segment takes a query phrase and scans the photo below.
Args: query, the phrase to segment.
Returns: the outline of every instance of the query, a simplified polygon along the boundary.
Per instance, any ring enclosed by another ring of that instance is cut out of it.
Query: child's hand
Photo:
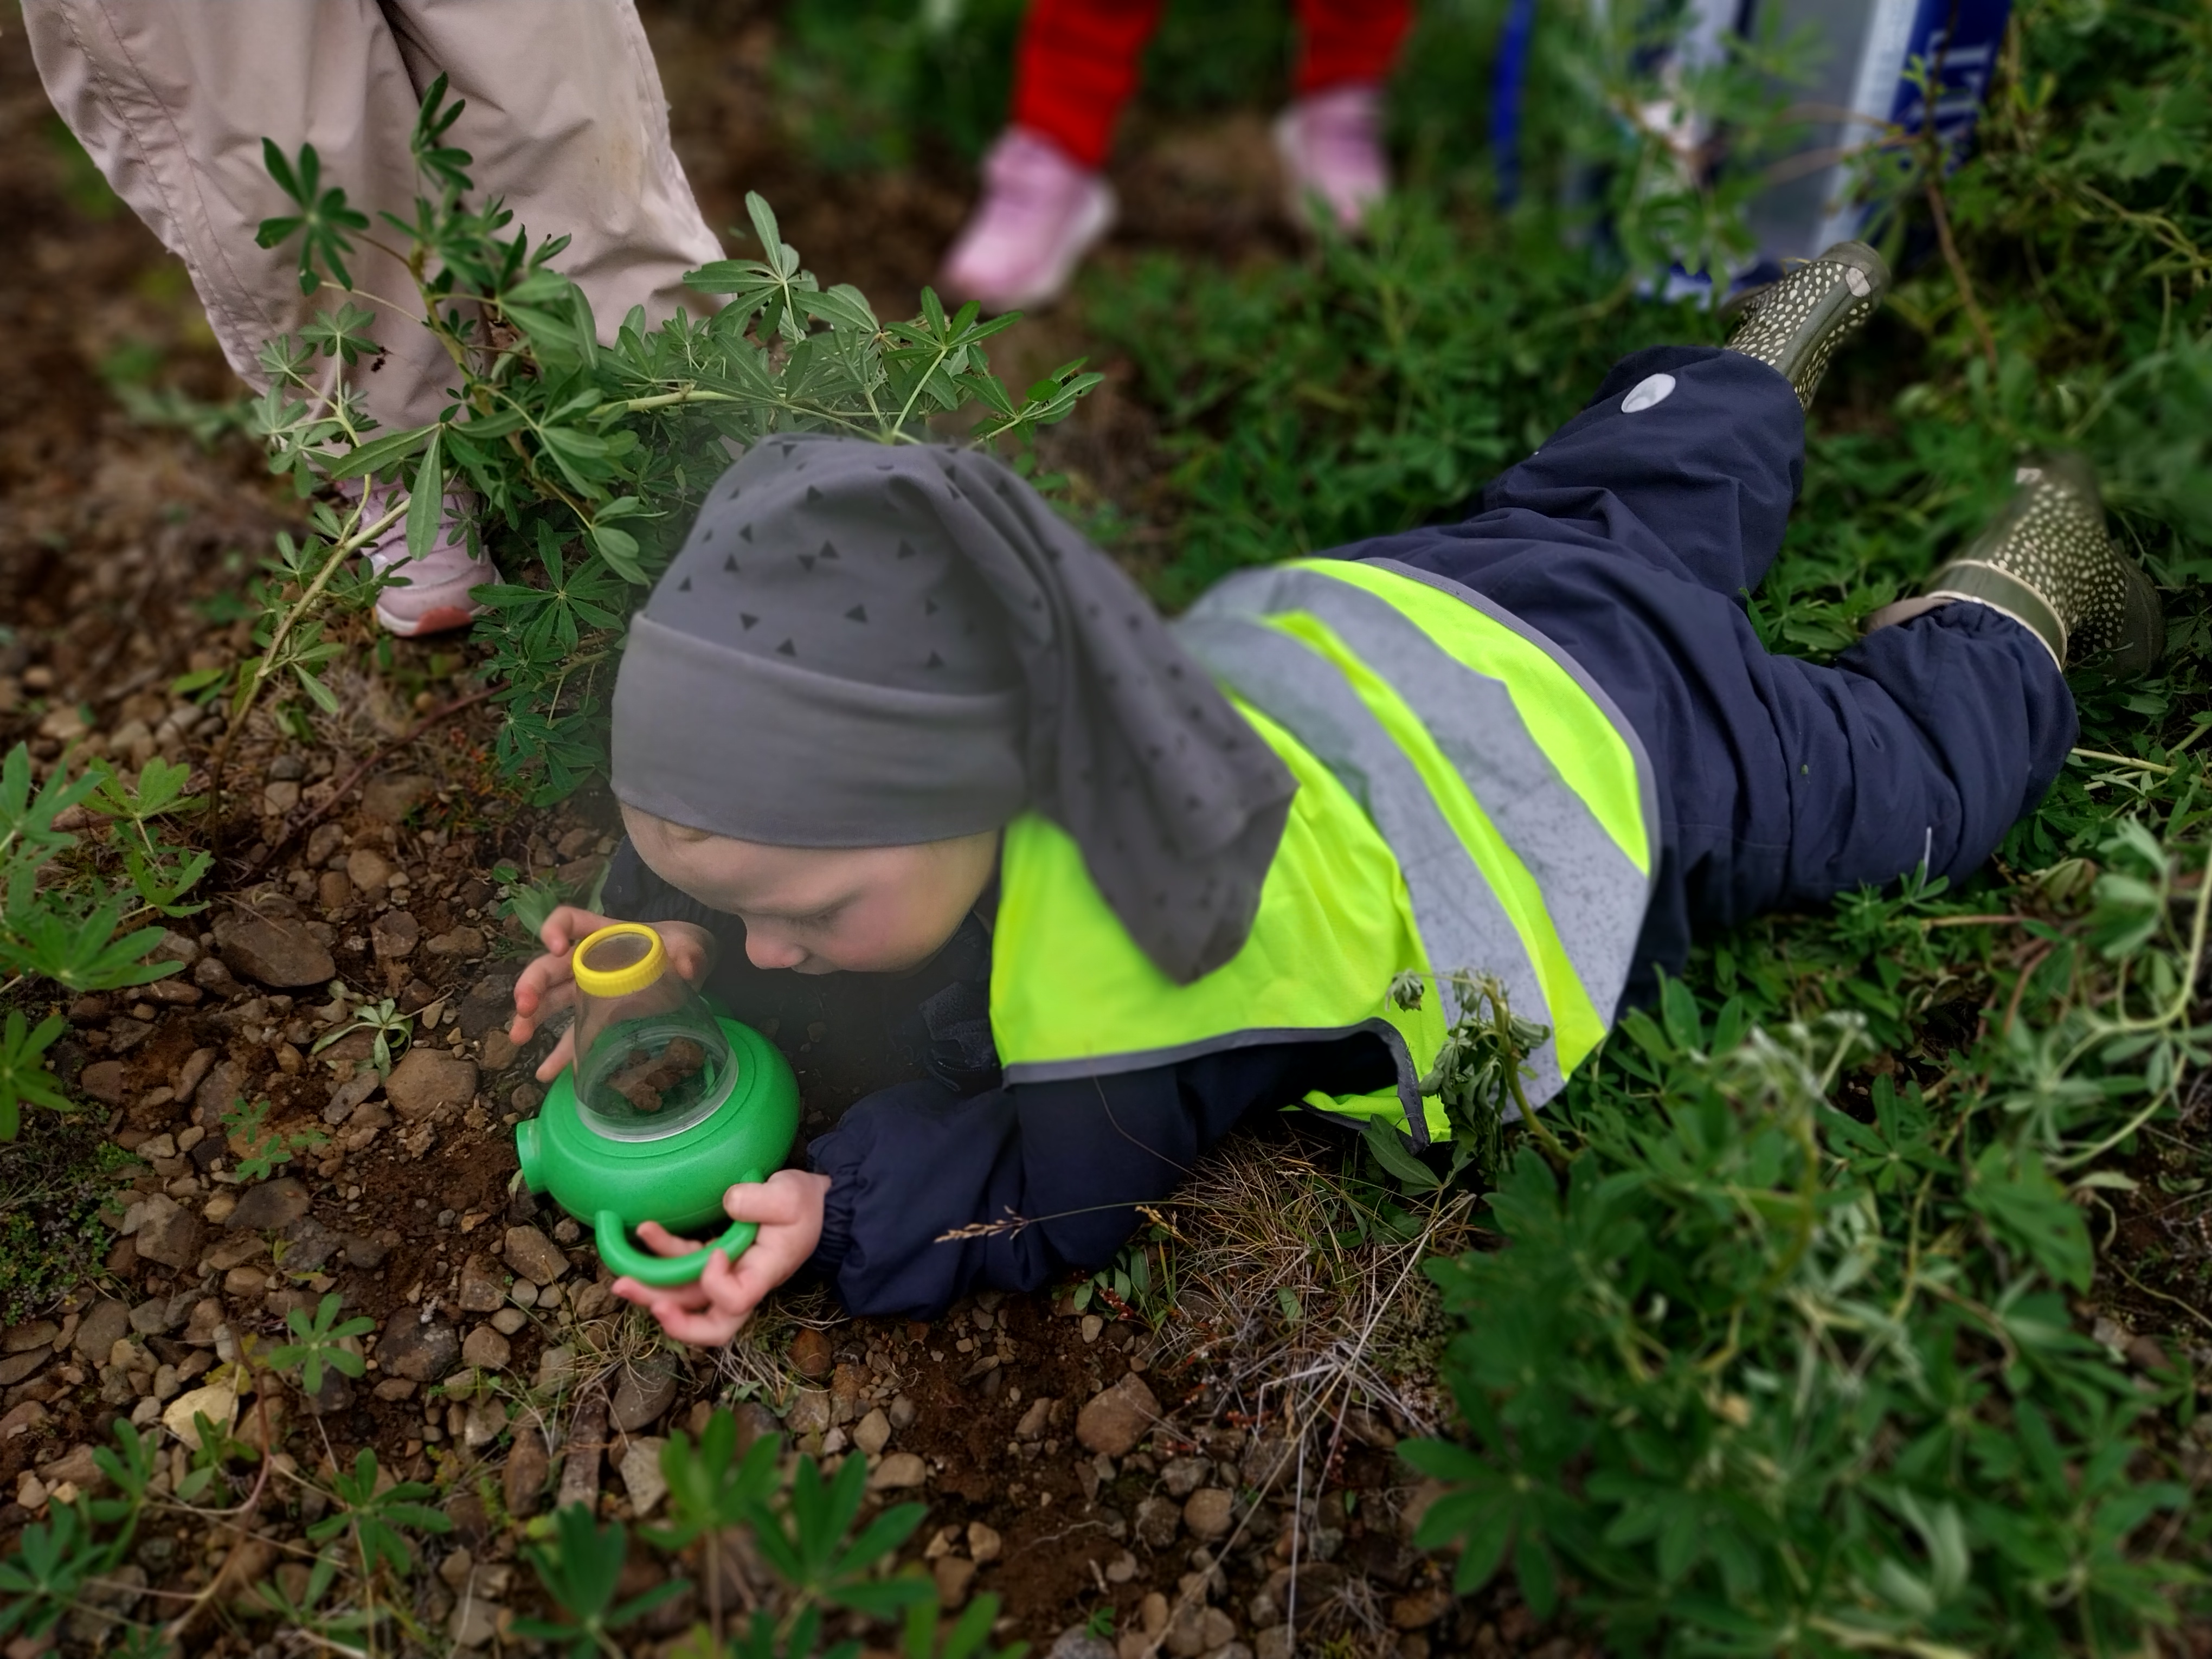
[[[614,1294],[648,1310],[671,1337],[693,1346],[718,1346],[730,1342],[762,1299],[807,1261],[820,1240],[830,1177],[797,1170],[784,1170],[762,1183],[733,1184],[725,1194],[724,1206],[731,1219],[759,1223],[756,1240],[732,1264],[725,1252],[714,1251],[699,1280],[690,1285],[668,1288],[649,1287],[628,1276],[616,1279]],[[672,1257],[701,1248],[700,1243],[676,1237],[650,1220],[638,1227],[639,1237],[655,1254]]]
[[[519,1048],[528,1042],[547,1018],[574,1005],[575,994],[569,957],[575,945],[591,933],[612,924],[614,920],[568,905],[554,909],[541,930],[540,938],[549,954],[537,958],[522,972],[514,988],[516,1015],[507,1035]],[[678,921],[652,924],[662,939],[672,965],[685,981],[696,984],[710,971],[716,953],[714,936],[702,928]],[[563,1035],[535,1073],[540,1082],[549,1082],[574,1060],[573,1028]]]

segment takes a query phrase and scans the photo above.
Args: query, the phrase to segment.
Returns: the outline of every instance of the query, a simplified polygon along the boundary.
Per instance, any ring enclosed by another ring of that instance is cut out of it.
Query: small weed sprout
[[[337,1581],[341,1563],[332,1553],[326,1551],[317,1553],[301,1593],[295,1599],[279,1581],[255,1584],[252,1592],[258,1604],[280,1618],[289,1629],[310,1633],[319,1643],[335,1650],[366,1651],[374,1634],[375,1621],[370,1613],[338,1607],[326,1609],[323,1604]]]
[[[1176,1285],[1173,1227],[1159,1212],[1145,1206],[1149,1217],[1146,1226],[1118,1251],[1113,1262],[1086,1277],[1073,1291],[1072,1304],[1079,1313],[1089,1310],[1096,1300],[1116,1317],[1134,1316],[1156,1331],[1175,1312]]]
[[[354,1008],[350,1018],[315,1040],[309,1054],[318,1054],[357,1030],[372,1033],[371,1060],[380,1077],[390,1077],[396,1054],[404,1050],[411,1040],[413,1016],[398,1012],[395,999],[386,998],[374,1003],[363,1002]],[[333,997],[342,994],[343,988],[333,984]]]
[[[995,1595],[978,1595],[949,1632],[942,1627],[934,1582],[916,1569],[884,1577],[884,1563],[912,1536],[927,1511],[920,1504],[894,1504],[858,1526],[867,1472],[864,1459],[848,1458],[834,1478],[825,1480],[813,1459],[801,1455],[787,1477],[781,1472],[775,1442],[765,1437],[738,1455],[734,1417],[726,1410],[713,1413],[696,1443],[679,1430],[661,1450],[661,1470],[669,1487],[671,1524],[644,1530],[646,1542],[669,1553],[736,1528],[746,1530],[761,1562],[787,1591],[781,1608],[757,1607],[733,1644],[725,1635],[717,1544],[708,1550],[709,1616],[676,1650],[691,1659],[795,1658],[818,1651],[824,1612],[839,1609],[875,1621],[902,1621],[908,1659],[1012,1659],[1012,1651],[987,1645],[1000,1604]],[[583,1505],[571,1505],[555,1516],[547,1536],[526,1552],[545,1589],[566,1616],[559,1620],[517,1621],[517,1632],[562,1645],[571,1656],[621,1652],[612,1635],[685,1586],[678,1581],[620,1604],[613,1599],[628,1541],[622,1526],[598,1524]]]
[[[1535,1139],[1556,1152],[1554,1138],[1528,1104],[1522,1087],[1528,1054],[1551,1037],[1550,1028],[1513,1014],[1504,985],[1493,975],[1460,969],[1437,976],[1411,970],[1395,976],[1388,990],[1389,1001],[1402,1010],[1419,1008],[1432,977],[1451,994],[1456,1012],[1432,1066],[1419,1085],[1421,1096],[1438,1098],[1451,1129],[1449,1168],[1442,1179],[1412,1154],[1399,1131],[1377,1120],[1368,1122],[1363,1139],[1375,1159],[1410,1192],[1431,1190],[1467,1176],[1486,1183],[1498,1170],[1506,1110]]]
[[[15,1553],[0,1560],[0,1633],[16,1632],[33,1641],[51,1631],[76,1602],[77,1594],[87,1582],[110,1570],[121,1558],[114,1543],[98,1540],[88,1516],[76,1505],[58,1508],[47,1521],[26,1526]]]
[[[309,1541],[320,1547],[351,1530],[363,1576],[374,1578],[380,1565],[404,1577],[412,1568],[412,1551],[399,1529],[404,1528],[440,1535],[453,1530],[453,1520],[423,1501],[437,1498],[437,1488],[418,1481],[400,1481],[379,1487],[382,1476],[374,1451],[365,1447],[358,1452],[351,1471],[339,1470],[332,1478],[332,1490],[342,1508],[308,1527]]]
[[[184,903],[181,898],[204,878],[214,861],[210,853],[171,845],[155,833],[157,818],[188,814],[202,805],[200,799],[183,793],[191,769],[152,757],[144,764],[135,784],[129,784],[102,762],[91,775],[97,780],[87,804],[129,830],[123,854],[129,880],[148,908],[165,916],[179,917],[204,910],[204,903]]]
[[[516,1632],[526,1638],[560,1644],[574,1659],[601,1653],[616,1656],[625,1651],[612,1635],[689,1587],[687,1582],[674,1578],[618,1604],[614,1598],[627,1552],[627,1532],[619,1523],[597,1524],[587,1507],[579,1503],[561,1510],[555,1518],[555,1534],[550,1543],[526,1546],[526,1553],[547,1592],[568,1616],[564,1620],[516,1620]]]
[[[569,884],[550,877],[533,880],[510,860],[502,860],[493,866],[492,877],[501,890],[495,913],[514,920],[532,939],[538,937],[554,909],[572,902],[593,912],[599,908],[607,869],[604,865],[596,878],[589,883]]]
[[[699,1537],[747,1524],[768,1503],[778,1483],[778,1449],[774,1437],[761,1437],[741,1461],[736,1455],[736,1424],[733,1413],[717,1411],[704,1425],[696,1450],[684,1430],[677,1430],[662,1452],[661,1467],[669,1486],[671,1523],[644,1534],[656,1547],[672,1553],[689,1546]],[[707,1585],[711,1633],[718,1645],[722,1637],[721,1574],[716,1565],[710,1565]]]
[[[95,1450],[94,1461],[115,1491],[115,1497],[81,1498],[72,1504],[55,1506],[46,1521],[25,1527],[14,1553],[0,1559],[0,1636],[16,1632],[34,1644],[81,1602],[80,1595],[111,1573],[129,1557],[139,1518],[149,1503],[155,1473],[151,1454],[134,1425],[121,1420],[115,1427],[116,1446]]]
[[[180,1503],[194,1505],[205,1497],[233,1462],[254,1463],[260,1460],[258,1449],[232,1435],[228,1421],[220,1424],[196,1411],[192,1420],[196,1443],[191,1449],[187,1472],[175,1487],[175,1495]]]
[[[325,1292],[312,1318],[297,1307],[287,1310],[287,1326],[295,1340],[271,1350],[267,1359],[270,1366],[280,1370],[299,1367],[302,1390],[311,1397],[320,1394],[326,1368],[356,1379],[366,1374],[366,1362],[344,1345],[374,1332],[376,1322],[363,1316],[340,1321],[343,1300],[337,1291]]]
[[[236,1172],[242,1181],[263,1181],[295,1158],[327,1144],[328,1137],[313,1127],[284,1132],[270,1127],[266,1121],[272,1105],[265,1097],[248,1104],[240,1097],[220,1116],[220,1125],[237,1152]]]

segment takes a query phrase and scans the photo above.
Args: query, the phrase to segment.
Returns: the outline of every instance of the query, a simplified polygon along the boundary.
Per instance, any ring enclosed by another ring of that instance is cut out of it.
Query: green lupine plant
[[[312,1317],[298,1308],[288,1310],[287,1326],[295,1340],[271,1350],[267,1363],[280,1370],[299,1367],[302,1389],[311,1396],[320,1393],[326,1370],[334,1370],[354,1379],[365,1375],[367,1363],[343,1346],[346,1340],[368,1335],[375,1329],[375,1322],[363,1316],[340,1321],[343,1300],[337,1291],[325,1292]]]
[[[302,289],[331,293],[337,304],[313,330],[270,343],[262,361],[271,384],[255,417],[276,466],[307,487],[374,478],[392,486],[392,505],[370,520],[366,493],[317,510],[308,538],[285,556],[286,606],[270,604],[260,655],[240,671],[230,703],[234,730],[265,689],[288,673],[315,696],[320,641],[313,611],[350,555],[395,525],[418,556],[432,545],[446,492],[472,490],[485,504],[477,531],[509,578],[479,592],[490,611],[477,629],[507,715],[498,740],[501,769],[533,777],[539,800],[556,799],[605,768],[601,721],[623,620],[665,562],[731,451],[784,432],[836,432],[893,444],[928,439],[943,422],[966,422],[969,441],[1021,440],[1066,416],[1098,377],[1070,362],[1016,396],[992,374],[982,348],[1013,318],[981,319],[972,304],[950,315],[930,291],[911,321],[881,322],[856,288],[821,284],[785,241],[764,198],[746,198],[757,257],[716,260],[686,278],[695,290],[726,298],[720,310],[653,326],[634,311],[605,345],[586,299],[557,266],[565,237],[531,244],[498,200],[472,200],[468,155],[445,142],[459,108],[441,77],[426,92],[412,144],[422,192],[406,216],[386,210],[373,222],[321,179],[310,150],[291,161],[272,143],[269,169],[297,210],[263,225],[264,245],[298,246]],[[376,352],[369,313],[353,303],[346,258],[359,241],[386,248],[413,276],[421,319],[452,360],[458,401],[440,422],[405,431],[380,432],[361,407],[356,379]]]
[[[672,1650],[696,1659],[805,1659],[858,1652],[857,1642],[823,1643],[824,1611],[836,1610],[875,1629],[877,1642],[915,1659],[1020,1659],[1024,1644],[992,1645],[1000,1600],[979,1595],[949,1624],[940,1611],[933,1579],[916,1571],[884,1577],[887,1559],[912,1536],[925,1511],[920,1504],[898,1504],[860,1522],[866,1461],[855,1455],[827,1480],[810,1459],[787,1471],[773,1435],[738,1455],[732,1413],[714,1413],[696,1444],[679,1430],[661,1453],[671,1495],[671,1524],[642,1529],[643,1541],[672,1560],[705,1535],[736,1528],[750,1534],[777,1589],[734,1633],[701,1621]],[[305,1528],[315,1556],[296,1592],[282,1581],[248,1589],[253,1602],[330,1644],[369,1646],[393,1615],[411,1629],[404,1605],[380,1598],[380,1589],[416,1571],[419,1538],[449,1535],[455,1527],[429,1483],[392,1480],[368,1448],[328,1477],[330,1510]],[[41,1638],[88,1598],[131,1552],[139,1516],[155,1498],[154,1458],[134,1426],[119,1420],[114,1446],[95,1451],[108,1494],[75,1501],[29,1526],[0,1564],[0,1632]],[[529,1526],[523,1553],[551,1603],[553,1617],[515,1620],[514,1634],[576,1656],[621,1656],[637,1621],[690,1587],[677,1575],[630,1598],[617,1594],[630,1534],[575,1504]],[[103,1613],[115,1624],[111,1649],[154,1656],[173,1648],[161,1628]],[[208,1468],[252,1454],[201,1420]],[[195,1502],[210,1489],[213,1474],[179,1498]]]
[[[243,1181],[263,1181],[295,1158],[327,1144],[328,1137],[315,1128],[281,1132],[267,1124],[271,1103],[265,1098],[249,1103],[237,1097],[222,1113],[219,1122],[228,1139],[240,1145],[237,1173]]]
[[[41,981],[72,994],[139,986],[179,971],[180,963],[148,960],[164,936],[159,926],[131,926],[149,914],[178,915],[199,907],[179,902],[209,867],[206,857],[167,847],[151,829],[152,820],[191,805],[181,795],[182,769],[150,760],[135,786],[125,786],[111,771],[88,770],[72,779],[58,768],[36,787],[27,745],[17,744],[0,761],[0,1000]],[[9,1006],[0,1024],[0,1142],[15,1139],[23,1103],[61,1111],[70,1102],[48,1067],[46,1054],[67,1027],[58,1014],[32,1020],[20,1006]],[[80,815],[88,807],[111,811],[131,835],[123,846],[125,886],[101,872],[90,830],[57,828],[64,811]]]
[[[403,1577],[413,1570],[414,1553],[404,1533],[410,1531],[441,1535],[453,1530],[453,1523],[447,1515],[423,1501],[437,1497],[436,1488],[420,1481],[398,1481],[380,1486],[381,1476],[375,1451],[364,1447],[357,1453],[353,1469],[335,1472],[331,1487],[340,1505],[337,1510],[309,1526],[308,1540],[319,1547],[351,1531],[362,1577],[373,1579],[380,1565]]]
[[[597,1524],[587,1505],[575,1503],[556,1515],[553,1542],[528,1547],[528,1559],[547,1591],[567,1616],[562,1620],[518,1620],[517,1634],[558,1644],[574,1659],[598,1654],[617,1655],[624,1651],[613,1636],[688,1587],[684,1580],[672,1579],[619,1603],[614,1598],[627,1550],[627,1530],[617,1523]]]

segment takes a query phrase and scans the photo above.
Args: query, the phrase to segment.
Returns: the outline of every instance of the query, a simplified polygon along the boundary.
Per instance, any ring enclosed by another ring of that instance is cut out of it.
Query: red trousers
[[[1018,54],[1012,123],[1051,138],[1087,167],[1103,165],[1120,112],[1135,90],[1139,58],[1159,20],[1164,0],[1032,0]],[[1378,83],[1388,77],[1410,21],[1412,0],[1297,0],[1304,41],[1294,85],[1301,96],[1348,84]]]

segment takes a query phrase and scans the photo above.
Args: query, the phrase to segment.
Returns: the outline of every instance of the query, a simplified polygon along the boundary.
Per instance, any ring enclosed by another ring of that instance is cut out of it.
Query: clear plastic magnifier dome
[[[624,923],[596,932],[577,945],[571,964],[577,989],[575,1091],[582,1123],[594,1133],[620,1140],[652,1140],[678,1134],[711,1115],[732,1090],[737,1072],[729,1042],[702,998],[672,967],[659,933],[642,925]]]

